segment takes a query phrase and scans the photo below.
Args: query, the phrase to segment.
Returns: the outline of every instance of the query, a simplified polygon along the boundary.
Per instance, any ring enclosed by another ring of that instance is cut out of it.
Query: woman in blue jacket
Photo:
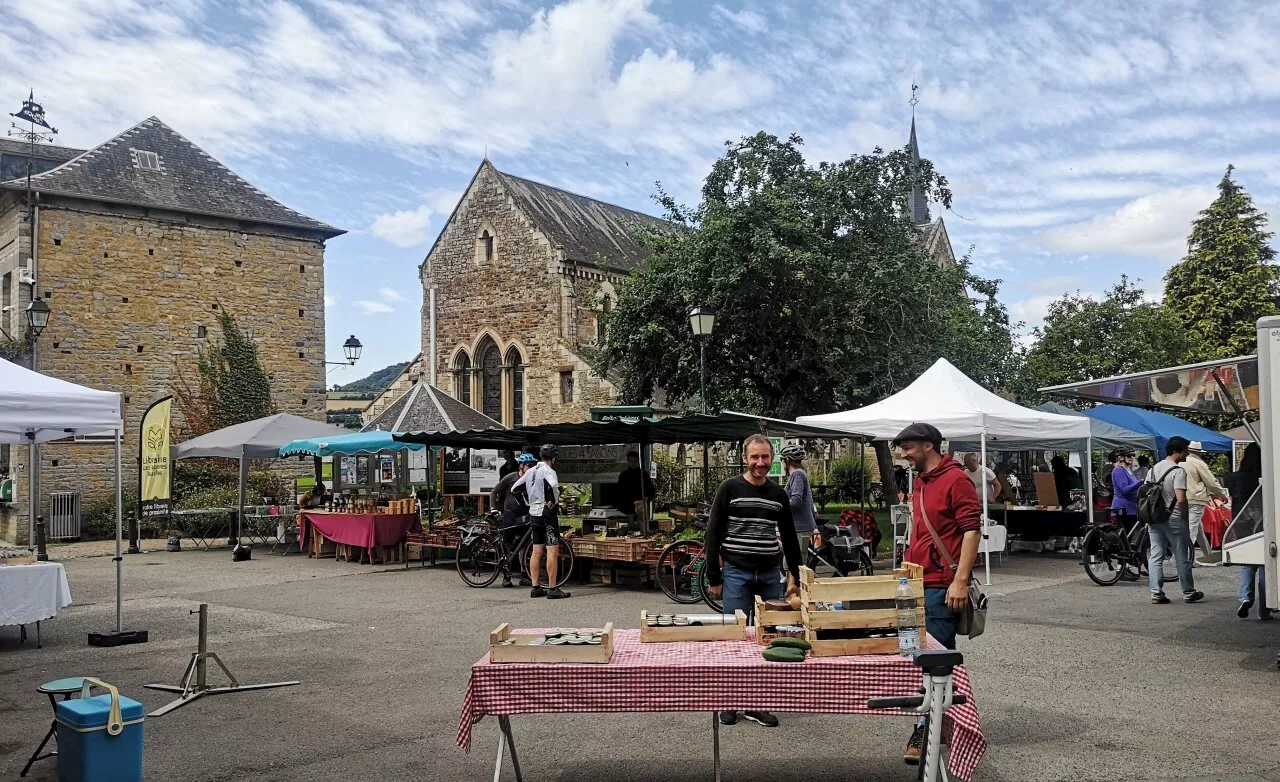
[[[1142,481],[1132,474],[1136,454],[1131,451],[1112,452],[1114,466],[1111,473],[1111,481],[1113,489],[1111,512],[1113,519],[1123,525],[1126,530],[1137,516],[1138,504],[1138,490]]]

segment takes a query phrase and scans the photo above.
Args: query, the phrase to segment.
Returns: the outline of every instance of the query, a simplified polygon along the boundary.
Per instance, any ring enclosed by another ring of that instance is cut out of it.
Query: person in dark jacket
[[[1251,442],[1244,450],[1238,470],[1229,477],[1228,486],[1231,498],[1233,516],[1238,516],[1244,509],[1247,502],[1259,486],[1262,470],[1260,445]],[[1247,619],[1256,597],[1258,606],[1258,619],[1271,620],[1273,611],[1266,604],[1265,568],[1260,565],[1242,565],[1239,580],[1237,617]],[[1255,579],[1257,583],[1255,592]]]
[[[510,573],[519,570],[519,564],[516,560],[515,546],[519,541],[523,524],[527,523],[528,506],[524,503],[520,496],[512,491],[515,484],[538,459],[529,454],[523,452],[517,460],[517,469],[503,476],[491,491],[491,508],[500,511],[499,529],[509,556],[508,569],[503,578],[503,587],[511,588],[515,586],[511,580]],[[522,574],[519,585],[532,587],[532,582]]]
[[[1059,508],[1066,509],[1071,503],[1070,491],[1074,489],[1083,489],[1083,482],[1078,472],[1069,466],[1061,456],[1054,456],[1051,460],[1052,473],[1054,478]],[[1042,497],[1039,504],[1045,505]]]
[[[655,498],[655,488],[651,477],[641,469],[638,452],[632,451],[627,454],[627,467],[619,473],[616,484],[615,496],[621,511],[637,521],[643,526],[647,509],[647,502]]]
[[[893,442],[918,471],[912,494],[912,523],[909,545],[903,559],[924,567],[925,621],[927,633],[948,649],[955,649],[960,615],[968,600],[968,588],[981,537],[982,508],[977,490],[963,467],[949,455],[940,453],[942,436],[938,428],[926,423],[915,423],[903,430]],[[918,764],[924,736],[923,725],[917,724],[903,759],[909,764]],[[930,525],[945,548],[945,553],[939,549]]]

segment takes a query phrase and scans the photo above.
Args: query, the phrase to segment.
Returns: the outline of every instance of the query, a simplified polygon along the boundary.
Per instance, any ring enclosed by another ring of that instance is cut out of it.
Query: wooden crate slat
[[[609,622],[603,629],[601,645],[577,645],[531,646],[530,641],[543,636],[539,634],[513,634],[508,624],[501,625],[490,634],[490,658],[493,663],[546,663],[601,664],[608,663],[614,652],[613,623]],[[515,640],[513,644],[503,646],[502,642],[510,638]]]
[[[648,610],[642,611],[640,623],[640,639],[643,643],[697,641],[746,641],[746,614],[738,608],[735,612],[735,620],[733,624],[690,626],[649,627],[647,622]]]
[[[809,610],[806,606],[803,610],[803,626],[816,630],[839,629],[862,629],[877,628],[896,629],[897,613],[895,609],[836,610],[829,611]],[[916,611],[920,626],[924,627],[924,610],[919,606]]]

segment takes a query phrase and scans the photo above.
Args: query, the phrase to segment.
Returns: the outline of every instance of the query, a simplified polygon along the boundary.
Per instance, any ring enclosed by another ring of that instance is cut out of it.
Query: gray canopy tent
[[[252,459],[277,459],[282,447],[296,440],[352,434],[351,430],[289,414],[277,414],[227,427],[192,439],[172,447],[171,460],[205,457],[238,459],[239,465],[236,524],[234,536],[238,543],[240,535],[249,464]]]

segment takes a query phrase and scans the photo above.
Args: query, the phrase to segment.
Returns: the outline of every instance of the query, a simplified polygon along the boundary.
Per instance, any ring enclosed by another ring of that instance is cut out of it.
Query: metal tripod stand
[[[162,716],[205,695],[211,695],[298,685],[301,681],[288,681],[260,684],[240,684],[216,653],[208,651],[207,633],[208,627],[208,604],[200,604],[199,609],[190,613],[199,615],[198,651],[193,654],[184,674],[182,686],[159,684],[146,684],[146,688],[163,691],[179,693],[179,698],[149,713],[148,717]],[[225,674],[231,684],[223,686],[212,686],[207,683],[207,659],[212,659]]]

